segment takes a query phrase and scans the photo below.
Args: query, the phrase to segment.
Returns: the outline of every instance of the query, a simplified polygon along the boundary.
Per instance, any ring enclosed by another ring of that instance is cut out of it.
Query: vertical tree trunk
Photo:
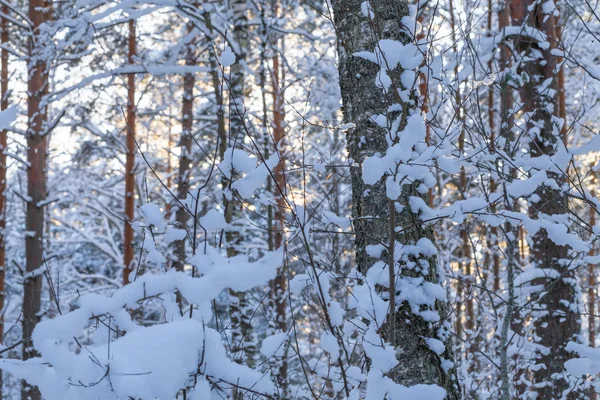
[[[247,49],[249,45],[248,18],[248,0],[235,0],[230,4],[233,20],[233,32],[237,47],[236,52],[236,62],[230,67],[229,94],[229,135],[228,140],[230,144],[241,142],[246,133],[245,118],[246,77],[245,68]],[[250,321],[252,312],[249,308],[246,293],[230,290],[229,312],[231,320],[231,352],[235,361],[250,365],[254,365],[254,344],[252,328]],[[240,217],[241,212],[235,199],[235,195],[230,186],[232,182],[228,182],[229,190],[225,198],[225,219],[229,227],[226,232],[226,244],[227,254],[231,257],[237,255],[239,251],[238,247],[242,240],[240,231],[234,227],[236,222]],[[234,398],[243,398],[243,392],[234,391]]]
[[[472,273],[471,268],[471,250],[468,224],[465,221],[461,226],[459,235],[461,239],[461,245],[458,252],[460,269],[460,273],[458,287],[458,299],[456,325],[457,335],[461,335],[462,330],[466,331],[466,341],[473,334],[474,320],[474,313],[471,286]],[[465,145],[464,111],[462,105],[463,100],[460,85],[459,73],[458,69],[460,64],[457,43],[455,15],[453,0],[449,0],[449,9],[451,25],[451,36],[454,44],[453,48],[455,60],[454,75],[456,80],[455,97],[456,106],[455,107],[456,119],[461,126],[458,141],[458,149],[461,158],[464,155]],[[464,200],[467,195],[467,180],[466,171],[463,166],[460,171],[459,186],[459,191]],[[463,323],[460,312],[463,301],[465,306],[465,317]],[[473,366],[469,365],[471,371]],[[464,293],[464,300],[462,297]]]
[[[194,118],[194,97],[195,77],[195,73],[186,73],[183,78],[182,120],[181,133],[179,144],[181,150],[179,160],[177,184],[177,196],[183,203],[187,197],[190,186],[189,178],[192,159],[192,133]],[[175,242],[175,253],[176,259],[173,263],[173,267],[178,271],[183,271],[186,258],[186,239]],[[176,217],[176,222],[177,228],[186,230],[189,218],[188,212],[182,206],[177,206]],[[185,62],[187,66],[192,66],[196,65],[196,40],[191,40],[186,47],[186,51]],[[188,32],[192,32],[194,25],[191,23],[188,24]]]
[[[351,158],[357,166],[351,169],[353,196],[352,208],[356,238],[356,261],[359,271],[365,274],[376,261],[384,261],[390,271],[390,304],[387,326],[381,329],[385,339],[395,347],[399,363],[389,374],[394,381],[405,386],[420,384],[435,384],[445,389],[448,399],[460,399],[460,392],[453,367],[445,370],[441,365],[442,359],[453,360],[447,336],[443,341],[445,348],[439,356],[423,343],[423,338],[437,338],[436,328],[412,312],[407,302],[395,304],[394,297],[396,289],[393,277],[403,280],[415,277],[434,284],[439,284],[436,256],[420,256],[418,261],[430,266],[426,271],[419,272],[400,267],[395,273],[393,252],[396,244],[411,245],[423,239],[433,242],[432,228],[420,222],[419,216],[409,205],[409,197],[424,197],[417,189],[420,182],[405,184],[398,199],[389,199],[386,190],[386,175],[374,185],[368,185],[363,180],[361,166],[365,159],[378,153],[384,154],[388,148],[388,130],[372,122],[373,115],[386,115],[391,122],[401,115],[388,110],[399,102],[393,94],[404,88],[400,79],[401,71],[399,67],[388,73],[395,89],[384,93],[376,83],[380,69],[378,65],[354,55],[359,52],[374,51],[380,40],[391,40],[405,43],[409,38],[402,32],[401,19],[409,14],[407,0],[390,0],[370,1],[369,6],[373,11],[374,19],[363,13],[362,0],[338,0],[333,3],[338,43],[340,80],[345,122],[354,124],[354,128],[348,131],[348,150]],[[369,256],[366,248],[370,245],[379,245],[383,243],[389,244],[382,258]],[[446,316],[444,303],[436,302],[435,309],[443,321]],[[406,123],[407,114],[403,114],[405,118],[401,123],[401,129]]]
[[[430,107],[429,100],[429,73],[421,69],[419,84],[419,93],[421,101],[421,111],[426,118],[428,118]],[[415,1],[420,9],[418,10],[419,22],[423,27],[417,36],[417,41],[420,42],[426,37],[425,32],[426,27],[424,26],[425,18],[425,14],[428,6],[427,2],[420,3],[420,0]],[[434,193],[432,187],[428,191],[427,202],[430,208],[434,208]],[[431,146],[431,128],[430,124],[426,124],[426,144]],[[421,67],[426,67],[429,59],[425,58]]]
[[[500,289],[500,259],[498,253],[498,228],[494,226],[490,228],[491,239],[488,245],[488,251],[491,251],[493,288],[494,293],[498,293]],[[488,113],[490,151],[491,155],[496,152],[496,131],[495,94],[494,87],[490,85],[488,99]],[[491,36],[493,33],[493,7],[492,0],[488,0],[488,31]],[[493,176],[490,180],[490,192],[495,192],[498,186]],[[488,66],[489,74],[493,73],[494,60],[490,59]],[[492,214],[496,212],[496,204],[494,203],[491,207]]]
[[[588,345],[593,348],[595,348],[596,340],[596,321],[595,317],[597,296],[596,295],[596,288],[597,280],[595,275],[596,273],[596,264],[590,262],[587,267],[587,293],[588,297],[587,302],[588,324]],[[595,207],[590,207],[589,214],[589,224],[592,230],[596,223],[596,211]],[[587,394],[589,400],[596,400],[598,397],[596,390],[593,386],[586,394]],[[592,244],[589,251],[589,256],[593,258],[596,254],[595,244]],[[595,196],[595,192],[592,188],[591,193],[593,199]],[[562,133],[564,139],[566,131],[565,129]]]
[[[505,243],[503,255],[506,260],[506,282],[507,296],[501,329],[499,349],[501,362],[500,369],[502,384],[501,400],[511,400],[511,379],[517,384],[517,393],[522,393],[525,389],[521,378],[524,372],[518,363],[517,370],[513,372],[509,366],[508,347],[516,340],[514,335],[509,337],[509,328],[519,335],[522,331],[522,322],[519,314],[515,312],[516,308],[515,300],[515,277],[519,271],[519,227],[515,227],[507,222],[501,229]],[[514,109],[513,87],[511,81],[515,79],[511,74],[511,49],[503,40],[500,44],[500,71],[504,77],[500,84],[500,135],[503,139],[504,145],[504,152],[513,158],[517,150],[517,146],[514,146],[515,136],[513,129],[514,125]],[[498,11],[499,27],[501,32],[506,32],[506,28],[511,25],[512,5],[507,1]],[[503,189],[505,202],[504,208],[509,211],[519,211],[518,203],[507,193],[505,183]],[[508,183],[517,177],[516,169],[511,166],[503,166],[502,174],[507,177]],[[494,286],[500,288],[500,265],[496,265]],[[518,353],[513,356],[517,362]]]
[[[533,372],[534,388],[540,398],[560,398],[567,388],[567,383],[563,377],[564,363],[571,357],[565,348],[568,341],[575,340],[580,328],[578,317],[571,307],[576,303],[575,276],[573,272],[568,270],[568,247],[556,245],[548,236],[545,230],[541,230],[533,236],[533,245],[531,249],[531,263],[538,268],[555,270],[560,277],[556,279],[546,278],[535,279],[534,284],[543,286],[547,292],[540,298],[539,307],[543,310],[535,313],[534,331],[543,349],[538,356],[538,368]],[[557,103],[554,95],[546,90],[540,91],[543,82],[549,79],[554,79],[551,89],[557,89],[556,75],[557,59],[551,52],[555,47],[556,19],[553,14],[545,14],[540,5],[531,0],[513,0],[513,26],[527,25],[543,32],[549,37],[550,47],[541,46],[535,40],[522,36],[515,36],[515,47],[517,52],[526,59],[521,60],[522,73],[528,77],[519,89],[524,111],[530,115],[527,127],[531,139],[530,150],[532,157],[551,156],[555,154],[558,146],[563,145],[560,130],[548,105]],[[542,215],[564,215],[568,208],[567,198],[561,190],[543,186],[536,191],[541,200],[531,205],[530,212],[531,217],[546,218]],[[548,172],[548,176],[562,183],[565,178],[555,173]]]
[[[588,318],[589,346],[595,348],[596,338],[596,326],[595,322],[596,302],[596,296],[595,291],[596,289],[595,264],[590,262],[588,265],[588,300],[588,304],[587,308]],[[596,211],[594,207],[590,207],[589,214],[589,225],[593,228],[596,224]],[[594,245],[592,244],[589,251],[589,256],[594,257],[596,253]],[[591,192],[592,197],[595,197],[595,193],[593,189]]]
[[[134,260],[134,249],[133,245],[134,237],[134,232],[131,224],[134,219],[135,195],[135,176],[134,172],[136,145],[135,147],[136,124],[135,95],[135,74],[128,74],[127,89],[128,93],[126,129],[126,147],[125,184],[125,212],[124,235],[124,262],[123,285],[130,283],[130,273],[132,272]],[[136,22],[132,18],[129,22],[128,55],[128,63],[132,65],[136,56]]]
[[[0,131],[0,338],[4,337],[4,311],[5,299],[6,241],[5,236],[6,220],[7,162],[5,151],[7,147],[7,130]],[[8,108],[8,62],[9,55],[6,47],[9,43],[8,28],[8,23],[7,19],[3,17],[0,21],[0,42],[3,46],[0,55],[1,68],[0,71],[0,110],[3,111]],[[3,378],[2,371],[0,371],[0,400],[3,395]],[[3,15],[8,15],[9,10],[7,5],[3,3],[2,9]]]
[[[557,115],[562,121],[561,132],[562,140],[566,145],[568,127],[567,123],[566,100],[565,82],[564,59],[563,57],[557,57],[557,64],[559,65],[558,69],[557,78],[558,94],[557,92],[558,100]],[[561,48],[562,40],[562,33],[563,29],[558,18],[555,23],[555,34],[553,38],[556,48]]]
[[[236,56],[236,61],[230,68],[230,78],[228,87],[229,93],[229,134],[224,143],[225,145],[240,142],[245,134],[245,123],[244,119],[245,111],[244,107],[245,93],[245,72],[244,67],[246,55],[246,48],[248,45],[248,30],[247,0],[236,0],[231,3],[234,27],[234,36],[238,49]],[[241,240],[239,231],[230,227],[226,232],[226,246],[227,252],[230,257],[236,255],[238,251],[237,247]],[[236,215],[236,203],[233,194],[229,188],[230,193],[227,194],[225,200],[225,218],[228,225],[235,223]],[[224,188],[230,186],[232,182],[230,182]]]
[[[28,178],[28,192],[29,198],[27,203],[25,251],[26,255],[26,270],[27,274],[24,280],[23,307],[23,360],[27,360],[37,355],[31,344],[31,335],[40,318],[40,305],[42,285],[42,276],[38,271],[43,265],[44,208],[42,204],[46,197],[46,176],[47,134],[45,124],[47,120],[47,108],[43,102],[44,96],[48,93],[49,77],[48,71],[49,67],[43,49],[44,43],[39,42],[39,29],[41,25],[52,19],[52,0],[30,0],[28,15],[32,25],[32,36],[29,40],[28,50],[28,125],[26,135],[27,142]],[[20,396],[24,400],[39,400],[41,396],[38,389],[23,382]]]
[[[285,201],[286,191],[285,160],[282,152],[285,139],[284,118],[283,68],[280,62],[279,56],[276,52],[273,57],[273,89],[273,138],[276,149],[279,153],[280,159],[274,170],[274,194],[276,201],[274,216],[274,227],[273,237],[275,250],[281,248],[284,244],[285,214],[286,205]],[[276,329],[286,333],[287,327],[287,270],[285,262],[278,272],[277,277],[273,280],[271,296],[276,318],[275,323]],[[276,380],[285,397],[287,389],[287,362],[285,356],[279,363],[276,373]],[[274,15],[277,17],[277,7]]]

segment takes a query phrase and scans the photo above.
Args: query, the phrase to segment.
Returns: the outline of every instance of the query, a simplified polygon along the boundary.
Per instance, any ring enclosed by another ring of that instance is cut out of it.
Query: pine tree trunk
[[[420,107],[423,114],[427,119],[430,109],[429,100],[429,73],[422,70],[420,71],[419,92],[421,103]],[[425,17],[426,11],[429,11],[427,2],[422,3],[418,0],[416,0],[417,6],[421,7],[418,11],[419,19],[419,23],[423,26],[425,22]],[[434,193],[432,187],[428,191],[427,202],[430,208],[434,208]],[[426,124],[426,144],[431,146],[431,128],[430,124]],[[426,26],[417,34],[417,41],[420,42],[425,39],[425,32]],[[424,59],[422,67],[426,67],[427,59]]]
[[[23,361],[37,356],[37,352],[32,348],[31,335],[40,318],[40,307],[42,284],[42,275],[36,272],[43,266],[44,207],[40,205],[46,198],[46,180],[47,134],[46,130],[47,108],[41,101],[48,92],[49,78],[48,67],[43,50],[44,43],[38,42],[39,26],[52,19],[52,0],[30,0],[28,16],[32,24],[33,37],[29,41],[28,80],[28,124],[26,136],[27,141],[28,179],[28,194],[29,198],[27,203],[25,251],[26,255],[26,269],[27,275],[24,280],[23,307]],[[24,400],[39,400],[41,396],[38,389],[23,382],[20,396]]]
[[[136,125],[135,94],[135,74],[128,74],[127,88],[128,92],[128,98],[126,118],[126,146],[125,183],[125,212],[124,235],[124,262],[123,285],[130,283],[130,273],[132,272],[134,263],[134,249],[133,245],[134,237],[134,232],[131,224],[134,219],[135,197],[135,171],[134,173],[136,145],[135,147]],[[132,18],[129,22],[128,55],[128,63],[132,65],[136,56],[136,22]]]
[[[540,351],[537,361],[542,368],[536,369],[533,373],[535,388],[539,398],[560,398],[564,391],[568,389],[567,383],[562,376],[565,362],[571,357],[564,347],[570,341],[575,340],[580,328],[578,316],[571,306],[577,303],[574,272],[568,270],[568,247],[556,245],[548,236],[545,230],[541,230],[533,236],[533,245],[531,249],[531,263],[537,267],[556,271],[560,277],[556,279],[542,278],[534,280],[533,284],[543,286],[546,292],[541,296],[538,305],[542,310],[534,313],[534,331],[539,340],[538,344],[548,351]],[[522,71],[529,79],[525,80],[519,91],[524,111],[530,113],[527,128],[531,137],[530,150],[532,157],[551,156],[555,154],[562,141],[560,130],[548,105],[557,103],[554,94],[539,90],[545,80],[554,79],[551,89],[558,89],[556,80],[557,58],[551,53],[555,46],[556,19],[554,15],[543,13],[541,5],[534,5],[534,0],[521,1],[513,0],[513,26],[529,25],[547,34],[551,47],[540,46],[535,40],[521,36],[514,37],[516,51],[528,59],[521,61]],[[567,199],[562,190],[543,186],[536,191],[541,200],[530,205],[530,215],[534,218],[546,218],[542,215],[564,215],[568,208]],[[564,181],[564,177],[552,172],[547,172],[549,177],[560,183]]]
[[[6,229],[6,212],[7,168],[7,160],[5,152],[7,147],[7,130],[0,131],[0,314],[0,338],[4,338],[4,316],[5,294],[6,248],[5,227]],[[1,51],[0,58],[1,65],[0,74],[0,110],[3,111],[8,108],[8,62],[9,55],[6,47],[9,43],[8,26],[8,22],[6,18],[0,18],[0,42],[3,46]],[[3,395],[3,374],[0,370],[0,400]],[[1,8],[3,15],[8,15],[8,7],[5,3]]]
[[[404,185],[401,196],[393,201],[387,198],[385,176],[376,185],[368,185],[363,182],[361,165],[365,159],[378,153],[384,154],[388,147],[386,136],[389,132],[371,121],[373,115],[386,115],[393,121],[397,113],[390,117],[388,107],[396,102],[391,96],[392,90],[385,95],[376,84],[379,68],[376,64],[352,55],[362,51],[373,51],[380,40],[386,39],[404,42],[408,39],[402,31],[401,19],[408,14],[407,0],[385,0],[369,2],[375,16],[372,20],[362,13],[361,0],[336,0],[334,4],[335,24],[338,37],[340,80],[345,122],[354,124],[354,128],[348,131],[348,149],[350,157],[358,166],[351,169],[353,200],[352,208],[356,238],[356,261],[358,269],[364,274],[379,258],[373,258],[366,251],[366,246],[386,243],[414,244],[423,237],[433,242],[433,232],[409,206],[408,201],[411,196],[425,197],[417,190],[419,182]],[[436,328],[411,311],[406,302],[398,308],[391,306],[387,326],[381,329],[386,340],[396,348],[399,364],[390,373],[390,378],[401,385],[434,384],[446,389],[448,399],[460,399],[460,393],[454,369],[443,370],[440,358],[453,359],[449,340],[445,340],[445,351],[439,356],[424,344],[423,338],[436,337]],[[402,280],[417,273],[428,282],[439,283],[436,257],[424,257],[420,260],[429,264],[428,272],[420,273],[402,269],[395,274]],[[402,88],[399,71],[394,70],[391,79],[395,88]],[[435,307],[442,319],[446,318],[445,305],[438,302]],[[392,255],[385,255],[381,258],[393,267]],[[396,213],[396,204],[403,208]],[[394,288],[394,283],[390,277],[390,286]],[[402,233],[392,234],[397,228]]]

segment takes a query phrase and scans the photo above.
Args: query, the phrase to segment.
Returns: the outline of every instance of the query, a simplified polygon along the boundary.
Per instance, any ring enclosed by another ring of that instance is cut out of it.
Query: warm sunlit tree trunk
[[[28,49],[28,77],[27,88],[28,92],[27,107],[28,122],[26,135],[27,145],[28,177],[28,196],[26,218],[26,237],[25,242],[26,264],[26,275],[24,281],[23,304],[23,359],[27,360],[38,355],[31,344],[31,335],[40,318],[42,275],[38,272],[44,263],[43,243],[44,227],[44,202],[46,198],[46,161],[48,148],[47,115],[47,107],[43,102],[44,96],[48,93],[49,77],[47,56],[43,50],[44,45],[39,36],[39,27],[52,19],[53,4],[51,0],[30,0],[28,15],[30,21],[33,35],[29,38]],[[42,396],[37,388],[23,382],[21,396],[22,400],[39,400]]]
[[[285,204],[286,189],[285,162],[283,153],[285,140],[284,114],[283,67],[280,62],[279,54],[274,54],[272,67],[273,93],[273,138],[274,144],[279,154],[280,160],[274,170],[274,194],[276,201],[274,216],[273,236],[274,246],[277,250],[285,245],[284,239],[286,202]],[[278,272],[277,276],[273,281],[271,294],[276,318],[275,325],[276,329],[283,332],[287,331],[287,271],[285,262]],[[287,361],[284,359],[279,361],[278,369],[276,373],[277,382],[284,393],[287,389]]]
[[[134,263],[134,249],[133,245],[134,237],[134,232],[131,224],[134,218],[135,198],[135,158],[136,148],[135,144],[136,126],[135,81],[135,74],[128,74],[127,81],[127,87],[128,97],[126,119],[126,146],[125,183],[125,212],[124,235],[124,262],[123,285],[130,283],[130,275],[133,269]],[[135,61],[136,53],[136,21],[132,19],[129,23],[128,52],[128,63],[132,65]]]
[[[429,72],[425,72],[425,68],[420,71],[419,92],[421,102],[420,105],[421,110],[426,119],[428,117],[430,108],[429,89]],[[417,36],[417,41],[420,42],[426,38],[425,34],[427,27],[422,25],[426,23],[425,16],[428,6],[427,2],[421,2],[420,0],[416,0],[417,5],[421,8],[418,10],[419,22],[423,27]],[[434,206],[434,193],[432,187],[428,191],[427,203],[432,209]],[[431,128],[430,124],[426,124],[426,144],[431,145]],[[428,62],[428,58],[425,58],[422,67],[426,67]]]

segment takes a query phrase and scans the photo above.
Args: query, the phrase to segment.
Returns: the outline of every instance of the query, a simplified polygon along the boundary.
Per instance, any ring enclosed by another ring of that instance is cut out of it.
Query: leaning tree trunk
[[[130,275],[133,269],[134,257],[134,246],[133,248],[134,234],[132,223],[134,218],[135,196],[135,177],[134,172],[136,147],[135,146],[136,124],[135,97],[135,74],[131,73],[128,76],[127,86],[128,96],[126,120],[126,151],[125,178],[125,209],[124,232],[124,260],[123,285],[130,283]],[[132,18],[129,22],[128,55],[128,63],[133,65],[136,55],[136,22]]]
[[[407,0],[391,0],[369,1],[365,8],[362,0],[336,0],[334,4],[335,23],[338,37],[340,83],[344,109],[344,122],[355,124],[348,132],[348,152],[355,165],[351,170],[354,226],[356,237],[356,261],[358,270],[364,274],[378,261],[384,261],[389,271],[389,301],[392,305],[389,309],[386,323],[378,332],[395,347],[399,363],[387,374],[394,382],[407,386],[422,384],[436,385],[446,390],[446,399],[460,399],[460,390],[453,367],[444,368],[453,365],[444,301],[438,299],[431,309],[441,319],[436,323],[428,322],[410,308],[409,300],[395,302],[396,295],[401,299],[403,292],[397,288],[415,280],[438,286],[439,278],[436,255],[421,250],[410,256],[395,251],[404,252],[404,246],[433,242],[433,230],[419,219],[418,211],[412,209],[408,202],[411,197],[421,198],[425,205],[426,191],[418,190],[421,182],[408,178],[397,197],[387,193],[386,184],[393,177],[387,173],[375,184],[365,184],[361,168],[367,158],[386,153],[389,140],[402,141],[402,133],[395,140],[392,121],[400,121],[399,133],[406,125],[410,116],[420,118],[414,101],[405,101],[397,94],[404,89],[410,90],[414,99],[413,88],[405,88],[401,76],[403,71],[400,66],[391,65],[380,56],[378,64],[359,56],[363,52],[380,52],[379,43],[387,45],[410,42],[410,38],[404,33],[401,20],[409,14]],[[379,71],[384,68],[389,79],[387,91],[382,90]],[[366,247],[387,245],[380,258]],[[386,116],[388,127],[383,129],[373,118],[382,115]],[[426,344],[431,338],[441,345],[436,352]],[[413,261],[424,268],[406,268],[406,264]]]
[[[49,66],[43,49],[44,43],[39,41],[39,27],[52,19],[52,0],[30,0],[28,17],[32,24],[32,36],[29,40],[28,79],[28,125],[26,135],[27,142],[28,178],[28,196],[26,219],[26,236],[25,246],[27,275],[24,280],[23,307],[23,361],[38,356],[31,343],[31,335],[40,318],[40,306],[42,283],[42,275],[36,272],[43,266],[44,202],[46,195],[46,180],[47,134],[46,128],[47,114],[47,108],[43,102],[44,96],[48,93],[49,77],[48,70]],[[38,389],[23,382],[20,396],[24,400],[39,400],[41,395]]]
[[[531,246],[531,263],[538,268],[557,271],[558,278],[538,278],[532,283],[544,287],[537,308],[542,310],[534,313],[534,333],[541,348],[537,358],[538,367],[533,370],[533,384],[539,398],[549,399],[560,398],[569,388],[563,376],[564,364],[571,356],[565,347],[569,341],[575,340],[580,331],[580,324],[576,310],[572,309],[577,302],[575,283],[576,277],[573,271],[568,269],[569,248],[555,243],[551,240],[545,230],[540,230],[533,237],[533,246]],[[527,130],[530,136],[530,151],[532,157],[553,156],[562,144],[561,129],[550,105],[558,106],[554,93],[557,91],[557,58],[552,52],[556,47],[556,19],[553,13],[547,14],[543,11],[543,7],[532,0],[513,0],[513,25],[520,26],[525,25],[545,33],[550,43],[550,47],[524,35],[514,36],[515,49],[521,57],[520,63],[524,82],[519,90],[524,112],[528,112]],[[567,198],[562,190],[543,185],[535,191],[541,200],[530,205],[531,217],[544,219],[546,215],[564,215],[568,208]],[[564,182],[564,176],[548,171],[548,177],[559,183]],[[553,79],[552,84],[544,84],[549,79]]]

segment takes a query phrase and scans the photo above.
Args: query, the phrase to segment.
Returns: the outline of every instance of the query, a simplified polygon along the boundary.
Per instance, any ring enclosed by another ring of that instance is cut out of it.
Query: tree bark
[[[595,320],[596,304],[596,296],[595,289],[596,291],[595,263],[589,263],[588,266],[588,300],[587,314],[588,313],[589,346],[595,348],[596,338],[596,325]],[[590,207],[589,214],[589,224],[592,229],[596,224],[596,211],[595,207]],[[595,246],[596,245],[592,244],[589,251],[589,256],[594,257],[596,253]],[[595,197],[595,193],[593,189],[590,196]]]
[[[39,42],[40,26],[52,19],[53,6],[51,0],[30,0],[29,5],[28,15],[31,22],[33,35],[29,40],[28,51],[28,125],[26,135],[27,142],[28,178],[28,198],[26,214],[26,238],[25,242],[26,262],[26,276],[24,280],[23,307],[23,361],[38,356],[31,343],[31,335],[40,318],[40,307],[42,284],[42,275],[38,272],[43,265],[44,208],[42,204],[46,197],[46,172],[47,142],[48,138],[46,130],[47,108],[43,102],[44,96],[48,93],[49,77],[49,66],[43,51],[44,44]],[[42,396],[37,388],[23,382],[20,396],[24,400],[39,400]]]
[[[248,18],[248,0],[234,0],[231,4],[233,23],[233,34],[237,45],[236,54],[236,62],[230,66],[230,78],[228,83],[229,95],[229,133],[227,140],[230,146],[236,143],[242,142],[246,132],[245,117],[246,77],[245,68],[247,49],[249,45]],[[252,328],[250,321],[252,313],[248,305],[247,293],[230,290],[229,314],[231,319],[231,351],[234,361],[249,365],[254,365],[254,344]],[[232,180],[224,184],[224,188],[229,187],[229,191],[224,198],[225,206],[225,219],[228,225],[226,232],[226,250],[229,257],[233,257],[239,253],[239,246],[242,241],[242,233],[235,227],[236,221],[241,220],[241,212],[231,186]],[[234,398],[239,399],[243,397],[243,391],[234,390]]]
[[[539,307],[543,310],[534,313],[534,333],[539,339],[538,343],[547,351],[539,351],[537,362],[543,368],[537,368],[533,373],[533,382],[539,398],[560,398],[568,386],[563,376],[564,364],[572,355],[564,348],[569,341],[574,340],[581,329],[577,314],[572,309],[572,305],[576,303],[575,274],[567,268],[568,247],[555,244],[548,236],[545,230],[541,230],[533,236],[533,245],[531,249],[531,263],[538,268],[555,270],[560,278],[541,278],[534,281],[534,285],[542,285],[547,292],[543,293],[539,301]],[[551,47],[540,46],[536,40],[523,36],[515,36],[514,41],[516,50],[524,59],[520,60],[523,75],[527,77],[519,90],[524,112],[529,113],[527,129],[531,141],[529,146],[532,157],[551,156],[556,153],[558,146],[562,145],[561,127],[557,125],[550,105],[558,106],[555,96],[547,90],[541,91],[542,83],[548,79],[554,79],[550,87],[557,91],[557,57],[551,53],[555,47],[556,19],[553,14],[544,14],[541,6],[531,0],[511,0],[513,24],[517,26],[525,25],[539,30],[547,35]],[[562,190],[543,186],[536,191],[541,200],[530,205],[530,215],[534,218],[545,218],[544,215],[564,215],[568,208],[567,198]],[[548,171],[548,177],[560,183],[564,181],[564,177]]]
[[[135,154],[136,150],[135,141],[136,132],[135,87],[135,74],[128,74],[127,88],[128,94],[126,121],[126,146],[125,183],[125,211],[124,234],[124,262],[123,285],[130,283],[130,274],[133,270],[134,258],[134,233],[132,223],[134,219],[135,197]],[[132,18],[129,22],[128,53],[128,62],[130,65],[134,64],[136,55],[136,22]]]
[[[354,227],[356,235],[356,261],[358,269],[364,274],[377,261],[382,260],[394,267],[393,256],[387,253],[381,259],[372,257],[365,251],[368,245],[393,244],[387,248],[392,252],[395,242],[406,245],[415,244],[418,240],[426,238],[433,242],[433,230],[420,220],[416,212],[412,211],[408,201],[411,196],[426,197],[416,190],[420,182],[405,185],[399,198],[392,201],[386,195],[386,175],[376,185],[368,185],[363,182],[361,166],[365,159],[378,153],[384,154],[388,147],[387,139],[388,131],[372,122],[372,115],[387,115],[392,122],[399,114],[388,111],[390,105],[399,103],[392,97],[395,90],[384,93],[376,84],[379,65],[352,55],[362,51],[374,51],[380,40],[387,39],[405,43],[409,40],[401,25],[401,19],[409,14],[407,0],[391,0],[371,1],[370,6],[374,14],[373,20],[361,12],[362,0],[338,0],[333,3],[338,42],[340,82],[345,122],[354,124],[354,128],[348,131],[348,149],[350,157],[357,166],[351,169]],[[388,328],[382,326],[383,335],[396,348],[399,364],[391,371],[390,376],[395,382],[407,386],[419,384],[434,384],[446,389],[448,399],[460,399],[460,391],[453,368],[444,370],[441,359],[453,360],[449,339],[444,340],[445,351],[439,356],[424,344],[423,338],[436,337],[436,327],[413,313],[406,302],[397,308],[391,305],[388,317]],[[409,271],[405,268],[399,268],[399,272],[390,274],[390,286],[394,288],[393,275],[398,276],[402,279],[418,276],[431,283],[439,283],[436,257],[423,257],[420,261],[431,266],[424,272]],[[401,71],[400,67],[388,72],[394,88],[403,88],[400,78]],[[438,301],[436,308],[442,320],[446,318],[445,305]],[[394,235],[394,230],[402,232]],[[391,299],[395,291],[390,291]]]
[[[471,262],[471,251],[469,231],[467,220],[461,226],[459,234],[462,243],[458,249],[459,277],[457,292],[458,302],[456,312],[456,334],[461,336],[462,331],[465,331],[465,340],[469,341],[472,334],[473,336],[474,320],[474,308],[471,290],[472,269]],[[461,158],[463,157],[465,146],[465,140],[464,111],[462,105],[463,100],[460,86],[459,71],[459,58],[456,32],[457,28],[455,20],[454,4],[453,0],[449,0],[449,8],[451,27],[451,34],[455,59],[454,76],[456,80],[455,97],[455,109],[456,119],[461,126],[458,141],[458,149]],[[468,190],[466,171],[463,165],[461,168],[459,180],[459,188],[460,194],[463,199],[467,199],[467,188]],[[464,322],[461,314],[461,309],[463,302],[465,307],[465,313]],[[468,362],[468,354],[472,352],[475,347],[469,347],[466,356]],[[470,372],[473,371],[474,365],[470,362],[468,366]]]
[[[195,73],[189,73],[184,75],[183,80],[183,86],[182,113],[181,134],[179,144],[181,151],[179,159],[177,186],[177,197],[183,202],[187,199],[190,186],[190,177],[192,158],[192,133],[194,118],[194,101]],[[183,271],[186,258],[186,239],[175,242],[175,254],[176,258],[173,263],[173,268],[178,271]],[[191,40],[186,47],[186,51],[185,62],[187,66],[195,66],[197,62],[196,57],[196,40]],[[176,212],[176,224],[178,229],[186,230],[189,219],[189,215],[187,211],[179,205]],[[188,23],[188,33],[192,32],[194,28],[194,24]],[[180,296],[178,296],[178,302],[180,303]]]
[[[4,311],[5,299],[6,241],[5,237],[6,221],[7,160],[5,152],[7,147],[7,130],[0,131],[0,339],[4,339]],[[8,62],[9,54],[6,48],[9,44],[8,21],[3,17],[0,21],[0,42],[3,46],[0,55],[1,66],[0,73],[0,110],[3,111],[8,108]],[[0,399],[3,395],[3,374],[0,370]],[[8,15],[8,5],[4,4],[1,9],[4,15]]]
[[[285,139],[284,116],[283,67],[280,62],[279,56],[276,52],[273,57],[273,69],[272,73],[273,85],[273,138],[275,149],[279,154],[279,162],[274,170],[274,196],[276,200],[274,215],[273,239],[275,249],[281,248],[284,244],[285,215],[286,205],[285,199],[287,184],[285,174],[285,159],[282,152]],[[274,305],[275,317],[274,325],[276,329],[283,332],[287,332],[287,269],[285,263],[278,271],[277,275],[272,284],[271,301]],[[287,367],[287,361],[285,357],[277,363],[276,380],[285,397],[287,394]]]

